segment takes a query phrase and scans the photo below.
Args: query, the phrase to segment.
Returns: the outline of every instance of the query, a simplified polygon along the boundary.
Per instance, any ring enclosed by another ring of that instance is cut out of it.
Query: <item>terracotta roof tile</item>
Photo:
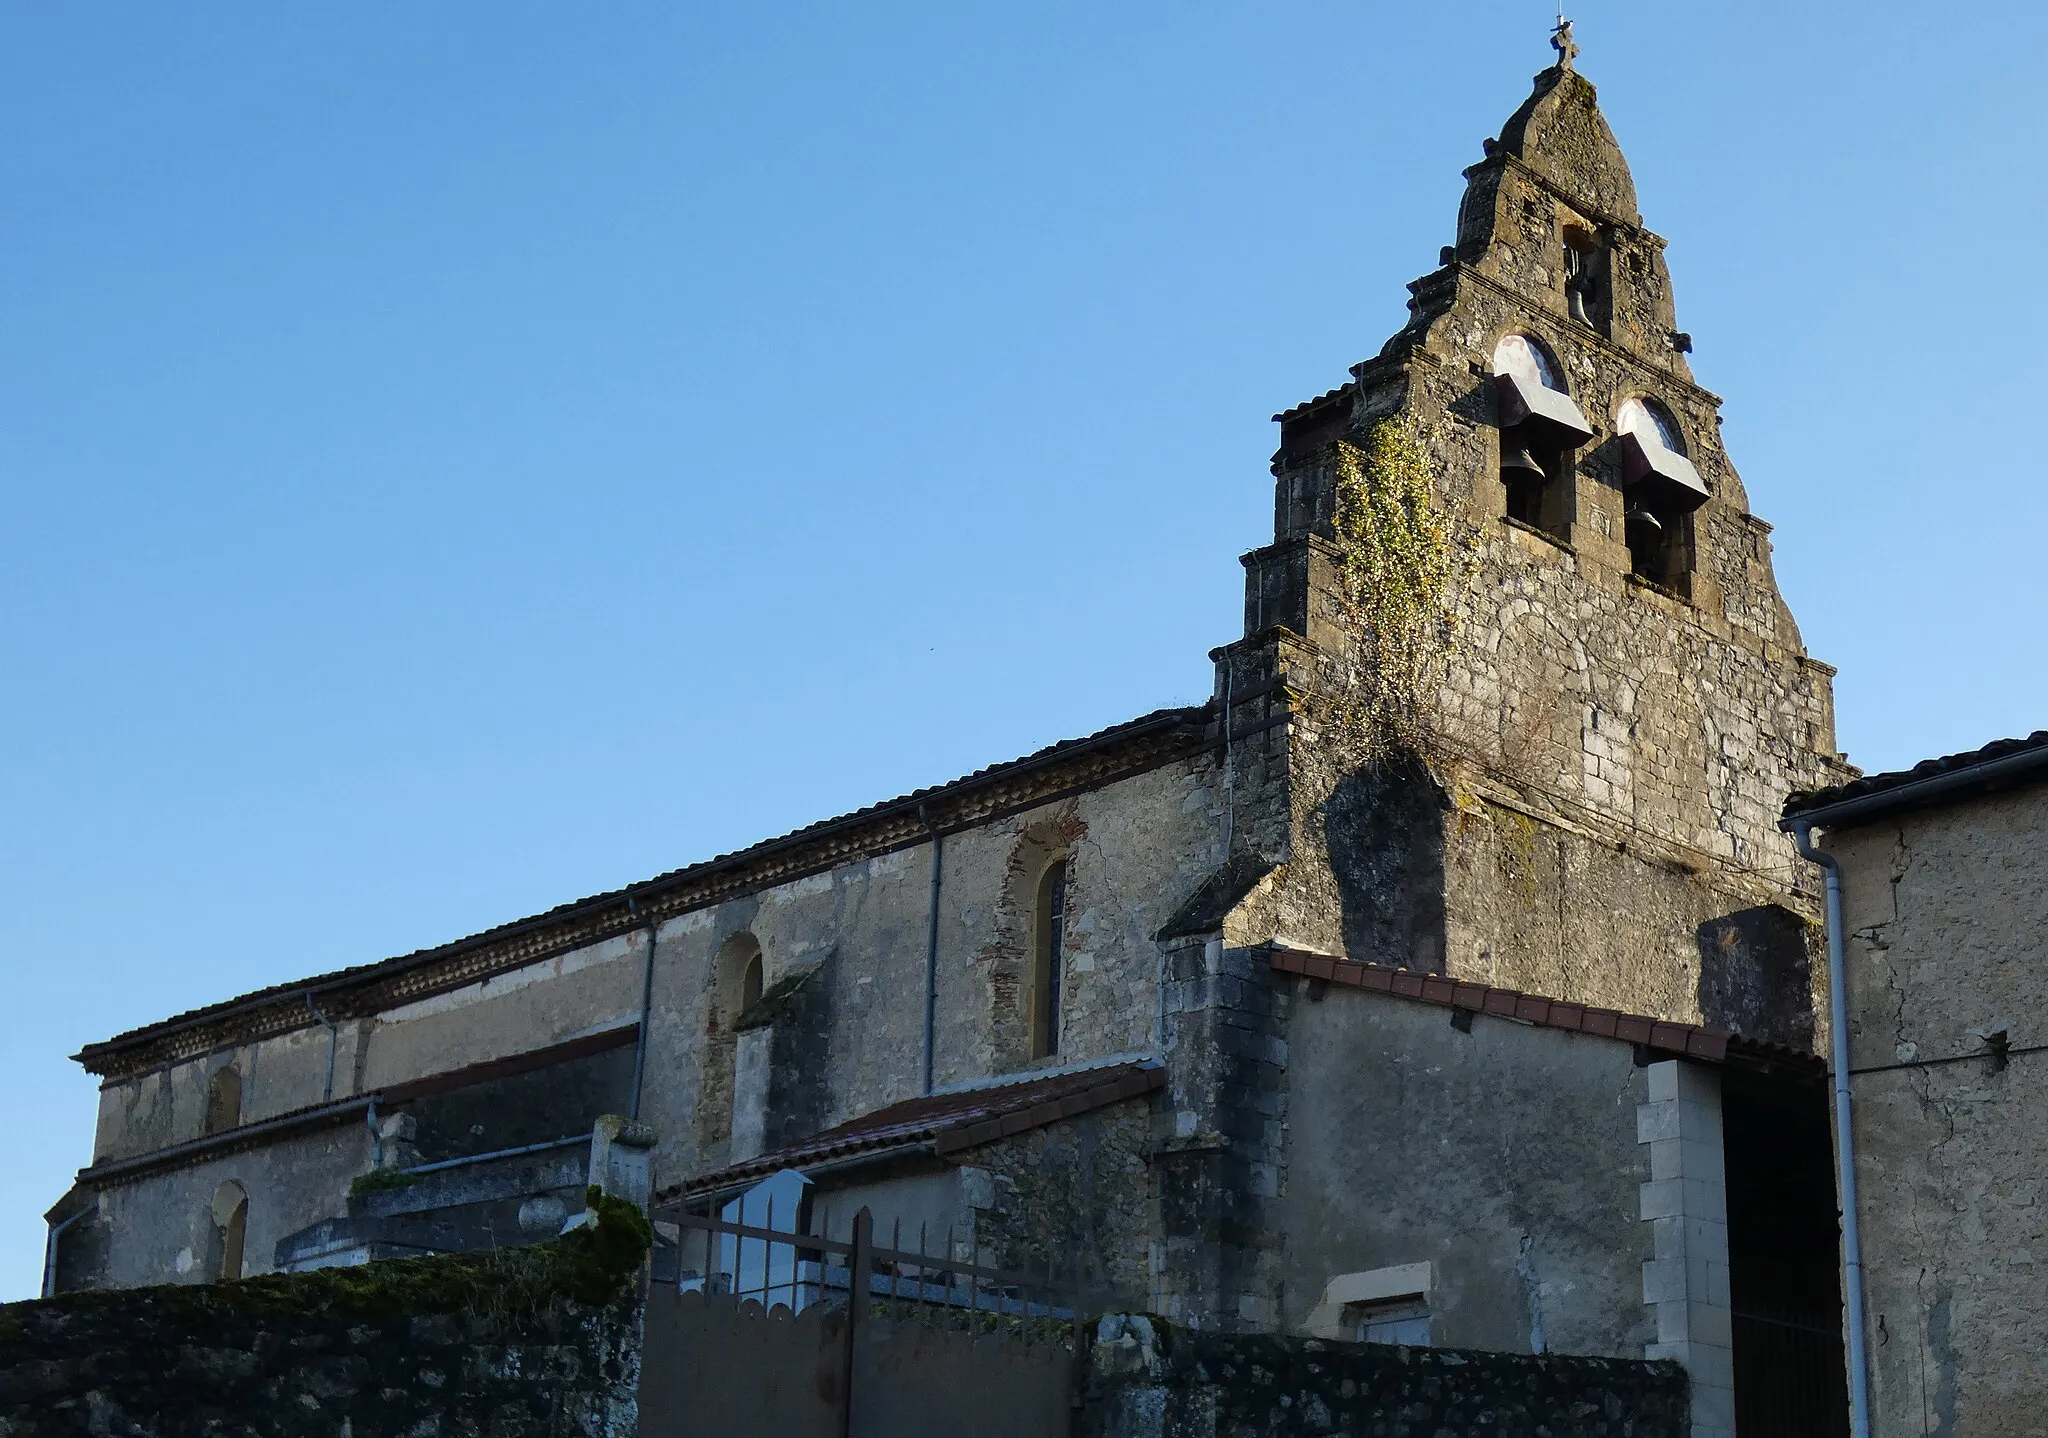
[[[83,1047],[73,1058],[95,1072],[104,1072],[104,1060],[117,1052],[149,1043],[167,1033],[213,1022],[239,1012],[284,1002],[300,1005],[306,996],[346,990],[566,920],[586,911],[631,905],[721,870],[737,868],[751,860],[816,841],[900,811],[1055,763],[1082,752],[1165,731],[1185,730],[1197,739],[1210,716],[1207,704],[1161,710],[988,767],[940,785],[924,788],[618,889],[582,898],[460,939],[407,954],[294,980],[186,1011]],[[316,1022],[307,1013],[303,1027]]]
[[[1143,1060],[989,1085],[961,1092],[915,1098],[882,1108],[793,1144],[691,1179],[658,1195],[662,1202],[733,1188],[787,1169],[801,1170],[856,1155],[931,1147],[941,1155],[952,1154],[1060,1121],[1164,1087],[1164,1072],[1157,1060]]]
[[[1793,794],[1788,798],[1783,811],[1788,818],[1866,797],[1903,792],[1919,782],[1994,764],[2002,771],[2048,771],[2048,730],[2036,730],[2025,738],[2003,738],[1977,749],[1922,761],[1911,769],[1867,775],[1835,787]],[[1986,773],[1986,787],[1991,787],[2005,776]],[[1901,805],[1911,802],[1911,794],[1897,793]]]
[[[1583,1005],[1518,991],[1275,946],[1268,959],[1276,971],[1432,1004],[1631,1043],[1651,1050],[1718,1064],[1735,1061],[1823,1070],[1822,1060],[1804,1050],[1748,1039],[1728,1031]]]

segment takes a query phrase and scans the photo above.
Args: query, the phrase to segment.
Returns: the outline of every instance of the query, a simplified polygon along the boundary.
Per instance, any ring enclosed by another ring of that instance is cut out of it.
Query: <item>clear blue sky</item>
[[[411,950],[685,863],[1209,690],[1207,649],[1239,631],[1240,552],[1269,538],[1271,412],[1333,385],[1401,322],[1405,289],[1450,239],[1460,177],[1549,60],[1543,3],[931,3],[56,6],[0,6],[0,1109],[0,1298],[34,1288],[46,1207],[89,1156],[95,1085],[65,1057],[86,1041],[257,986]],[[1892,766],[2046,724],[2043,439],[2024,422],[2048,391],[2042,268],[2045,9],[2023,4],[1599,4],[1577,8],[1584,57],[1669,251],[1700,380],[1728,398],[1726,431],[1812,653],[1838,665],[1842,743],[1867,767]]]

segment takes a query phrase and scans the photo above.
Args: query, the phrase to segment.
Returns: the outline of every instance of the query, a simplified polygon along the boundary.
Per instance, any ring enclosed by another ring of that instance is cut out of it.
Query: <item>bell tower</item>
[[[1339,387],[1279,415],[1274,542],[1247,555],[1246,636],[1216,653],[1235,805],[1232,854],[1243,872],[1272,871],[1237,917],[1236,942],[1266,937],[1583,1002],[1805,1043],[1814,1025],[1804,922],[1814,903],[1776,816],[1787,793],[1840,781],[1849,772],[1835,752],[1830,668],[1808,657],[1772,574],[1768,524],[1755,515],[1720,435],[1720,399],[1695,381],[1662,240],[1644,225],[1630,171],[1565,23],[1553,41],[1558,57],[1468,170],[1453,243],[1410,289],[1409,322]]]

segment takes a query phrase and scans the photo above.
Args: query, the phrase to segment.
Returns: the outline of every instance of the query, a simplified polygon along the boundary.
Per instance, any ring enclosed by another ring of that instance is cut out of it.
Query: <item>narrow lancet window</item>
[[[1599,245],[1592,235],[1575,226],[1564,232],[1565,289],[1568,309],[1573,319],[1597,327],[1602,309],[1601,256]]]
[[[214,1251],[210,1277],[217,1281],[232,1281],[243,1277],[249,1199],[241,1185],[231,1180],[219,1186],[210,1205],[210,1214],[214,1230]]]
[[[1067,892],[1067,863],[1063,858],[1051,863],[1040,880],[1034,929],[1033,996],[1031,1013],[1032,1057],[1052,1056],[1059,1052],[1064,929]]]

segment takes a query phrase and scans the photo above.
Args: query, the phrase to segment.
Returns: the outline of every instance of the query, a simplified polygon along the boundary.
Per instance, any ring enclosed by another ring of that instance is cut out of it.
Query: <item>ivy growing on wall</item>
[[[1334,447],[1335,521],[1340,579],[1338,602],[1356,642],[1330,688],[1332,717],[1364,761],[1378,760],[1399,751],[1423,754],[1429,749],[1431,718],[1444,676],[1453,624],[1451,525],[1437,497],[1437,468],[1430,433],[1410,415],[1378,420],[1358,444],[1339,440]]]

